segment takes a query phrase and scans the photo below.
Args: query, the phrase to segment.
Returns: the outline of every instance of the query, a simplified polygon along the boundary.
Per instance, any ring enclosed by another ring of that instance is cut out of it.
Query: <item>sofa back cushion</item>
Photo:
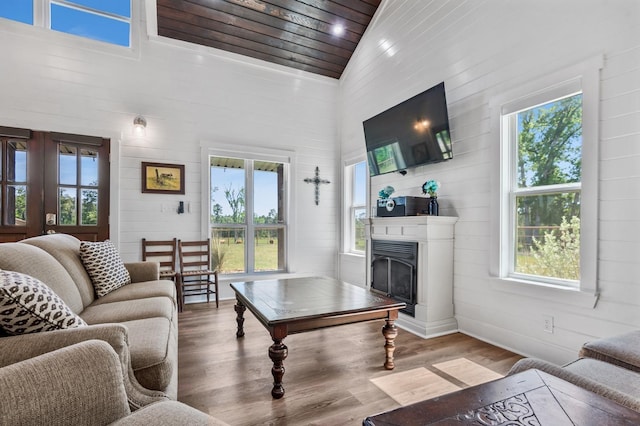
[[[80,294],[82,301],[82,306],[86,307],[95,300],[95,294],[92,282],[80,258],[80,240],[73,236],[66,234],[53,234],[28,238],[19,243],[32,245],[41,248],[55,258],[66,270],[71,277]]]
[[[30,245],[19,243],[2,243],[0,246],[0,269],[11,271],[19,272],[36,278],[44,283],[58,295],[74,313],[81,313],[84,307],[81,295],[72,278],[65,268],[52,256],[40,248]]]

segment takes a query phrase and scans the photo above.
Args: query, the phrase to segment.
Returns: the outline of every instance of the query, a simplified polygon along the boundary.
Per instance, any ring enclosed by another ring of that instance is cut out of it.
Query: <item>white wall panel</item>
[[[534,1],[529,0],[514,2],[506,0],[421,2],[386,0],[362,40],[341,81],[341,138],[343,155],[365,149],[362,121],[442,81],[446,84],[454,155],[453,161],[411,169],[405,177],[395,174],[371,178],[371,199],[375,201],[379,189],[386,185],[394,186],[397,195],[419,195],[421,184],[427,179],[439,179],[442,184],[439,199],[442,214],[456,214],[454,266],[454,298],[456,315],[461,330],[513,350],[562,363],[576,356],[580,344],[592,338],[640,327],[640,300],[637,262],[640,255],[640,166],[640,18],[640,3],[634,0],[621,0],[614,6],[599,0]],[[490,201],[497,191],[497,182],[492,181],[492,172],[499,164],[497,145],[499,141],[490,107],[492,100],[529,81],[566,68],[597,55],[604,55],[605,65],[601,74],[600,204],[599,283],[601,298],[595,307],[528,297],[495,286],[489,274],[492,245],[491,228],[495,214]],[[556,332],[552,334],[542,332],[542,313],[554,316]]]
[[[296,182],[292,182],[292,246],[297,271],[336,275],[339,185],[336,111],[338,81],[253,60],[246,62],[240,57],[201,47],[194,48],[185,43],[172,43],[156,37],[142,37],[135,49],[103,48],[103,44],[0,19],[0,54],[3,58],[0,84],[3,100],[0,110],[0,125],[110,137],[121,149],[111,168],[119,188],[113,192],[119,206],[117,225],[112,223],[112,239],[117,240],[124,260],[138,260],[141,256],[140,239],[200,238],[205,230],[201,229],[201,183],[208,179],[201,174],[201,143],[242,145],[291,151],[295,153]],[[185,164],[186,193],[182,195],[141,194],[140,165],[142,161]],[[301,181],[312,176],[316,166],[320,166],[321,176],[333,182],[321,187],[321,205],[314,206],[312,186]],[[148,122],[146,137],[132,137],[132,121],[140,113]],[[176,214],[178,200],[191,204],[191,213]]]

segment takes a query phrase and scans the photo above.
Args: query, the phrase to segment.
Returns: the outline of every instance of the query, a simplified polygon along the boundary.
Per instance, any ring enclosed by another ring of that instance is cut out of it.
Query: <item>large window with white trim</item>
[[[210,185],[210,232],[213,267],[225,274],[235,274],[285,271],[287,267],[286,256],[286,233],[287,229],[286,210],[287,164],[282,162],[218,156],[209,156]]]
[[[500,241],[501,277],[529,282],[583,290],[591,292],[596,290],[597,238],[597,127],[594,123],[598,108],[598,73],[596,69],[585,76],[576,77],[554,84],[545,79],[538,83],[539,87],[526,95],[515,93],[513,101],[503,103],[500,108],[502,159],[501,188]]]

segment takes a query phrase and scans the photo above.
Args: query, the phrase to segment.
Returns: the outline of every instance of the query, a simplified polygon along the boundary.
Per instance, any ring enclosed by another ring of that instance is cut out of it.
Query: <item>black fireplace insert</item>
[[[417,301],[417,278],[418,242],[413,242],[378,240],[372,240],[371,290],[388,296],[398,301],[406,303],[406,307],[400,311],[415,318],[415,305]]]

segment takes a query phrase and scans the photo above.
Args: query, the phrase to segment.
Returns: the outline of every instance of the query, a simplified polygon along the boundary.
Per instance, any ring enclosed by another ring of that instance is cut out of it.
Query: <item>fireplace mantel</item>
[[[380,217],[365,219],[367,246],[367,287],[371,287],[371,240],[413,241],[418,243],[417,302],[415,309],[415,319],[401,313],[397,322],[398,326],[422,337],[427,338],[456,332],[458,328],[454,315],[453,298],[453,260],[454,226],[458,219],[457,217],[438,216],[425,216],[389,217]]]

